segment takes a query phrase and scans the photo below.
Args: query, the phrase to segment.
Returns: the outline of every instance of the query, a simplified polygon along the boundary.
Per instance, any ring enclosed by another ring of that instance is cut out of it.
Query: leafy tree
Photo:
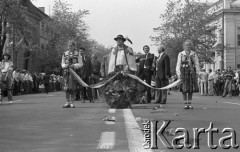
[[[151,37],[153,41],[155,41],[157,45],[165,45],[166,49],[172,58],[171,57],[172,62],[171,67],[172,72],[175,73],[176,62],[178,53],[183,50],[182,47],[183,42],[187,39],[193,40],[195,48],[193,49],[198,53],[199,57],[201,63],[206,62],[212,62],[211,58],[212,54],[211,49],[215,42],[215,37],[214,33],[209,29],[214,29],[214,27],[210,27],[209,23],[213,20],[214,16],[213,14],[208,14],[206,10],[209,6],[205,3],[201,3],[194,1],[189,2],[189,0],[169,0],[167,4],[167,8],[164,14],[161,15],[160,18],[162,20],[162,24],[158,27],[154,28],[154,30],[158,35]]]
[[[84,47],[87,51],[90,54],[94,53],[101,52],[101,53],[100,57],[104,55],[106,51],[106,48],[102,45],[101,45],[97,42],[96,41],[89,38],[89,34],[87,32],[88,27],[83,19],[84,19],[85,16],[89,14],[89,10],[79,10],[76,12],[72,12],[71,9],[71,5],[67,3],[60,0],[56,0],[53,9],[53,15],[52,15],[50,20],[46,20],[48,31],[50,33],[52,33],[51,36],[48,47],[47,48],[49,53],[45,63],[45,65],[49,66],[53,66],[58,65],[59,69],[60,68],[60,64],[61,58],[62,53],[67,50],[67,41],[71,39],[74,39],[77,43],[77,48]]]

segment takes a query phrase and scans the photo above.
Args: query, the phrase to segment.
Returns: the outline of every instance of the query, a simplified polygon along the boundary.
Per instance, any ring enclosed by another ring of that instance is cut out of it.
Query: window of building
[[[240,64],[237,64],[237,68],[240,68]]]
[[[237,43],[239,47],[240,45],[240,27],[238,27],[237,36]]]
[[[45,25],[42,21],[41,23],[41,30],[44,31],[45,29]]]

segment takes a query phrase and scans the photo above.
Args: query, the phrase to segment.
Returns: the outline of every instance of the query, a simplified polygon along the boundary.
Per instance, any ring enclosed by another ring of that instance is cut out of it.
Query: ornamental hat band
[[[125,41],[127,40],[122,36],[124,35],[119,35],[115,38],[113,39],[116,41],[119,39],[123,39],[121,40]]]

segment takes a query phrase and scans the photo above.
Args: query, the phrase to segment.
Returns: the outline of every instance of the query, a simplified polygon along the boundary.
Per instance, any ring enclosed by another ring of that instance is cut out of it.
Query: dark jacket
[[[139,68],[138,66],[139,72],[140,74],[143,69],[144,69],[144,65],[145,65],[147,69],[151,69],[153,65],[154,55],[155,54],[148,53],[147,58],[146,58],[146,54],[141,56],[136,59],[136,63],[139,63]],[[145,58],[147,59],[142,61],[139,60],[143,58]]]
[[[83,65],[78,71],[79,74],[82,79],[83,77],[83,79],[87,77],[91,77],[90,76],[92,73],[92,69],[91,58],[87,56],[86,56],[84,57],[83,58]]]
[[[51,75],[48,74],[44,75],[43,80],[44,85],[45,84],[49,84],[50,76]]]
[[[167,79],[166,76],[171,77],[170,66],[170,59],[168,55],[164,52],[159,60],[157,57],[156,62],[156,69],[157,69],[156,73],[156,77],[158,77],[160,79]]]
[[[101,73],[100,75],[101,63],[97,60],[93,60],[91,61],[92,65],[92,73],[95,75],[99,75],[100,77]]]

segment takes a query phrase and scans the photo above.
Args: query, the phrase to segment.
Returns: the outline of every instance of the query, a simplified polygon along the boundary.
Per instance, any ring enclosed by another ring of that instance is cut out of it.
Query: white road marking
[[[105,124],[110,125],[114,125],[116,123],[113,121],[105,121]]]
[[[109,111],[108,109],[109,113],[115,113],[116,111],[116,109],[109,109]]]
[[[129,146],[129,148],[130,152],[152,152],[152,150],[150,149],[144,149],[142,145],[143,145],[143,133],[138,129],[132,129],[135,128],[139,128],[139,126],[134,117],[131,111],[131,109],[123,109],[123,111],[125,122],[126,130]]]
[[[16,100],[14,101],[12,102],[14,103],[23,101],[21,100]]]
[[[223,102],[225,103],[237,105],[240,105],[240,103],[227,102]]]
[[[102,132],[99,143],[97,149],[113,149],[113,148],[115,144],[115,132]]]

